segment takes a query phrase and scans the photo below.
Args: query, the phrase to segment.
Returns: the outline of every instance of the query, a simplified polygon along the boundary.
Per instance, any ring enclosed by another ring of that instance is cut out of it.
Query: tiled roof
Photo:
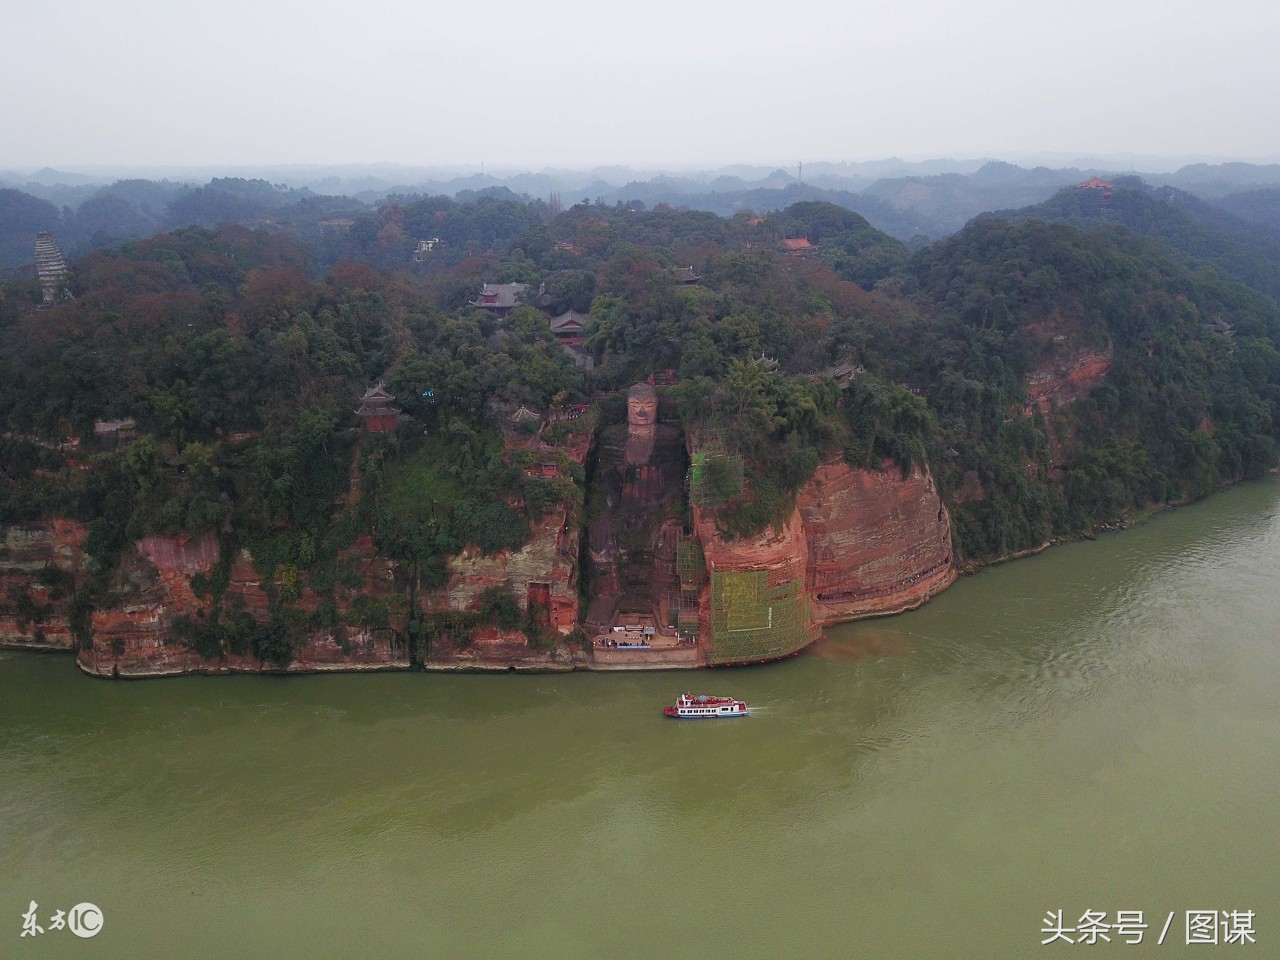
[[[528,289],[529,284],[516,282],[503,284],[483,284],[480,298],[476,301],[471,301],[472,305],[490,309],[509,309],[518,305],[520,296]]]
[[[590,318],[586,315],[581,314],[571,309],[550,320],[550,330],[554,333],[584,330]]]

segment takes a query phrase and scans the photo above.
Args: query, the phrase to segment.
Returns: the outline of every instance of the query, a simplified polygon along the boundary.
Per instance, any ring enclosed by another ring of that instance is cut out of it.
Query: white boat
[[[748,704],[741,700],[704,695],[681,694],[673,705],[664,707],[664,713],[668,716],[680,718],[720,718],[743,717],[748,715]]]

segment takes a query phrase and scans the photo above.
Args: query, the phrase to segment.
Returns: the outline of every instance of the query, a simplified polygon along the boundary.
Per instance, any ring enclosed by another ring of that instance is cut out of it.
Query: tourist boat
[[[741,700],[703,695],[681,694],[673,705],[664,707],[664,713],[668,716],[682,718],[715,718],[742,717],[748,715],[748,704]]]

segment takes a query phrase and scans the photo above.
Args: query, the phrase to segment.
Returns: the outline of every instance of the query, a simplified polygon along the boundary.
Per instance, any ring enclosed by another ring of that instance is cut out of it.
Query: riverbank
[[[246,656],[210,662],[199,659],[190,651],[155,640],[156,652],[124,664],[102,647],[89,657],[72,649],[68,630],[49,643],[13,638],[12,633],[0,640],[0,649],[48,653],[73,653],[81,671],[91,677],[109,679],[155,679],[191,675],[209,676],[411,672],[492,674],[497,673],[637,672],[697,669],[709,665],[705,644],[678,648],[676,656],[667,656],[661,651],[611,649],[596,651],[563,644],[552,650],[535,650],[516,643],[476,644],[466,647],[448,647],[416,667],[384,640],[365,638],[359,650],[366,661],[355,660],[327,640],[317,655],[315,650],[282,668]],[[1200,502],[1238,484],[1221,487],[1197,501],[1185,500],[1150,506],[1111,523],[981,563],[969,562],[958,568],[950,565],[900,589],[901,602],[868,604],[860,608],[857,597],[841,597],[827,604],[817,594],[813,598],[812,622],[821,629],[867,619],[896,616],[922,606],[952,586],[958,577],[1042,553],[1050,547],[1094,538],[1102,533],[1128,530],[1162,514]]]

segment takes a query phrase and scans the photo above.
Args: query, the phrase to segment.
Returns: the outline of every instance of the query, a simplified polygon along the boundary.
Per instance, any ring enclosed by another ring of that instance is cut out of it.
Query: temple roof
[[[470,305],[488,309],[509,309],[519,305],[519,296],[529,289],[529,284],[515,282],[503,284],[497,284],[483,283],[480,299],[472,301]]]
[[[550,320],[550,330],[554,333],[581,331],[585,329],[590,317],[570,309],[564,313]]]
[[[380,380],[377,384],[368,388],[360,400],[360,407],[354,412],[363,417],[388,416],[398,416],[402,411],[393,406],[394,397],[385,388]]]

